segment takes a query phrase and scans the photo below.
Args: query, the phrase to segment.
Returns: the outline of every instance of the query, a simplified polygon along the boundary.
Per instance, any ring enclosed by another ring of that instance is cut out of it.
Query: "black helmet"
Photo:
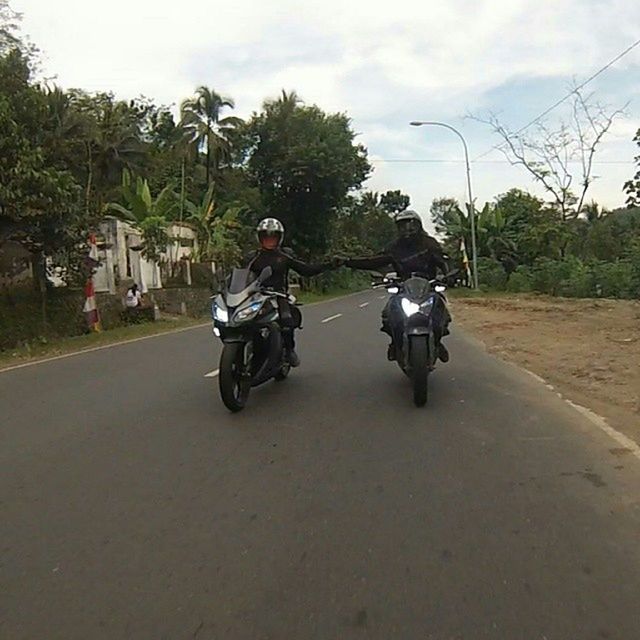
[[[275,249],[281,246],[284,236],[284,227],[280,221],[274,218],[266,218],[259,222],[256,230],[259,243],[264,249]]]
[[[396,214],[395,221],[398,232],[401,237],[409,237],[420,234],[423,230],[422,221],[418,213],[412,210],[406,210]]]

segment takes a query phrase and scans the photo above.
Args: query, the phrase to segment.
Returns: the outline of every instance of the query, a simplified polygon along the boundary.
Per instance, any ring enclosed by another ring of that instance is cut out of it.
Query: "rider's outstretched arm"
[[[313,264],[305,262],[296,258],[292,253],[285,251],[288,259],[288,267],[302,276],[307,277],[318,275],[333,268],[333,266],[331,262]]]
[[[377,269],[386,266],[392,266],[394,263],[393,258],[387,254],[382,254],[374,256],[348,259],[345,263],[348,267],[356,269],[362,269],[366,270],[371,269]]]

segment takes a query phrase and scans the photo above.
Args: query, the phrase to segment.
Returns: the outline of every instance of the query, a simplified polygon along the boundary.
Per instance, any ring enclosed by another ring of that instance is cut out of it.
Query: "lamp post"
[[[470,226],[471,226],[472,262],[473,270],[472,277],[474,289],[478,289],[477,253],[476,240],[476,226],[475,211],[472,193],[471,177],[468,148],[466,141],[462,134],[454,127],[445,123],[434,121],[411,121],[410,126],[437,126],[446,128],[455,133],[463,143],[466,169],[467,183],[469,204]]]

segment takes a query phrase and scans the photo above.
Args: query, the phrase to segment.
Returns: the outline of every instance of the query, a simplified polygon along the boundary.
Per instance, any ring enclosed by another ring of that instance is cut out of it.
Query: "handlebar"
[[[404,283],[406,281],[398,277],[390,278],[385,277],[383,281],[379,282],[372,282],[372,288],[383,288],[396,287]],[[449,278],[459,273],[459,270],[455,270],[448,273],[441,277],[430,279],[428,281],[431,286],[441,285],[442,286],[447,286],[445,281]],[[416,273],[411,275],[413,276],[423,277]]]
[[[266,288],[259,290],[265,295],[283,298],[291,302],[295,299],[290,294],[281,292]]]

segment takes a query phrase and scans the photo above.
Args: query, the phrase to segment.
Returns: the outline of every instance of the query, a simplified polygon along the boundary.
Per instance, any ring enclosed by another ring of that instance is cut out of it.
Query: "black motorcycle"
[[[435,368],[438,357],[438,339],[436,334],[442,314],[446,312],[445,283],[438,279],[430,280],[417,274],[403,281],[390,273],[380,282],[374,282],[373,287],[384,287],[392,296],[389,309],[389,323],[392,331],[395,348],[395,358],[402,371],[412,380],[414,403],[418,406],[424,406],[428,399],[428,376]]]
[[[237,412],[245,407],[251,389],[272,379],[283,381],[291,371],[286,356],[279,319],[277,297],[283,297],[295,304],[295,299],[287,294],[263,288],[262,284],[272,275],[271,267],[266,267],[257,278],[249,269],[234,269],[225,288],[214,298],[212,309],[214,332],[224,343],[219,366],[219,387],[223,402],[230,411]]]

